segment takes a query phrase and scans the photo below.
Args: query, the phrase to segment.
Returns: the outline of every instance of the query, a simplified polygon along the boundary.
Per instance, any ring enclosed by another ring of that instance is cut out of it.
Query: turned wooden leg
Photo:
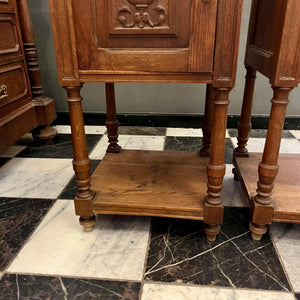
[[[119,125],[116,114],[115,96],[114,89],[114,84],[112,83],[107,83],[105,84],[106,90],[106,100],[107,118],[106,125],[108,134],[108,138],[109,144],[107,150],[108,153],[119,153],[121,149],[121,147],[117,144],[118,142],[118,125]]]
[[[271,100],[272,104],[268,128],[262,160],[259,164],[258,170],[259,178],[257,185],[257,194],[251,201],[250,209],[251,215],[251,220],[250,229],[253,234],[253,239],[260,240],[262,236],[267,230],[266,224],[271,224],[274,210],[271,197],[275,179],[278,173],[279,166],[278,165],[278,160],[281,138],[283,129],[287,104],[289,103],[288,97],[291,90],[291,88],[272,87],[274,92],[273,100]]]
[[[89,157],[88,157],[86,141],[84,125],[82,109],[81,103],[82,99],[80,95],[81,86],[69,86],[65,88],[67,92],[67,99],[69,107],[71,129],[72,133],[72,141],[74,157],[73,166],[76,175],[77,193],[74,201],[76,214],[80,216],[80,224],[84,227],[85,232],[92,231],[95,222],[95,217],[91,209],[91,202],[95,195],[95,193],[90,188],[90,171],[91,165]]]
[[[216,239],[216,235],[220,233],[220,225],[223,221],[223,212],[224,208],[221,197],[222,184],[225,173],[225,166],[224,162],[225,148],[226,128],[227,122],[227,112],[229,101],[229,96],[230,88],[214,88],[214,108],[211,150],[209,162],[207,169],[207,173],[208,181],[207,185],[208,189],[207,192],[208,194],[205,199],[204,208],[204,221],[205,225],[204,229],[208,240],[212,241]]]
[[[238,147],[234,151],[234,155],[239,156],[249,156],[248,151],[246,147],[248,141],[248,137],[251,129],[251,115],[253,99],[253,95],[254,91],[256,75],[256,70],[249,66],[246,66],[247,72],[246,76],[246,80],[244,94],[242,108],[241,112],[240,121],[238,125]]]
[[[206,93],[205,109],[203,125],[202,124],[203,140],[203,145],[200,151],[200,156],[209,156],[210,152],[211,142],[211,137],[213,122],[214,99],[214,91],[212,85],[213,84],[207,84]]]

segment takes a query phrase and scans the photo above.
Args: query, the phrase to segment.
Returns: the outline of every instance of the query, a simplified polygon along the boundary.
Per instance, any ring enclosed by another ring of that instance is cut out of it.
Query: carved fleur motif
[[[148,11],[149,7],[155,0],[128,0],[126,1],[135,6],[135,12],[132,12],[131,8],[127,5],[125,5],[119,10],[118,15],[118,19],[122,26],[126,28],[132,28],[137,25],[141,29],[148,25],[153,28],[154,27],[159,27],[164,21],[166,19],[167,11],[162,5],[157,5],[153,10],[157,12],[158,18],[158,22],[153,22]]]

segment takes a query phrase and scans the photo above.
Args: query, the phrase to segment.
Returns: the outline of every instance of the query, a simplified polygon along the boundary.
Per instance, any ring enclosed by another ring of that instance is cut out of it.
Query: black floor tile
[[[165,140],[164,150],[181,151],[192,151],[199,152],[202,146],[202,138],[198,137],[179,137],[167,136]],[[226,137],[225,152],[225,162],[226,164],[230,164],[232,163],[233,153],[234,148],[230,139]]]
[[[89,299],[122,300],[139,300],[140,284],[141,283],[112,281],[58,277],[21,275],[11,274],[5,274],[0,282],[0,295],[1,299],[58,299],[72,299],[85,300]]]
[[[158,127],[140,127],[124,126],[120,126],[118,130],[118,134],[123,135],[142,135],[161,136],[165,136],[166,134],[166,128]]]
[[[77,191],[77,186],[75,180],[75,176],[73,176],[73,177],[68,184],[64,189],[60,195],[59,195],[58,199],[74,199],[75,196]],[[101,160],[91,160],[91,175],[94,172]]]
[[[202,138],[198,137],[181,137],[167,136],[165,140],[164,150],[181,151],[196,151],[196,152],[200,151],[200,150],[202,146]]]
[[[26,146],[27,148],[20,152],[16,157],[24,157],[47,158],[73,158],[72,140],[72,136],[69,134],[59,134],[49,142],[34,141]],[[93,150],[95,146],[101,139],[102,135],[86,135],[88,154]]]
[[[295,293],[295,298],[298,300],[300,300],[300,293],[296,294]]]
[[[250,132],[249,137],[256,138],[265,138],[267,133],[267,130],[265,129],[252,129]],[[282,138],[295,138],[288,130],[284,130],[282,134]],[[236,129],[228,129],[228,132],[231,137],[237,137],[238,135],[238,130]]]
[[[0,198],[0,271],[4,269],[10,262],[40,221],[54,201],[53,200],[39,199],[6,198]]]
[[[271,290],[290,290],[289,286],[274,247],[268,235],[264,235],[261,241],[252,241],[249,229],[249,210],[245,208],[232,208],[226,207],[222,229],[215,242],[208,242],[203,231],[203,222],[199,221],[153,218],[151,241],[145,276],[145,280],[168,282],[206,285]]]

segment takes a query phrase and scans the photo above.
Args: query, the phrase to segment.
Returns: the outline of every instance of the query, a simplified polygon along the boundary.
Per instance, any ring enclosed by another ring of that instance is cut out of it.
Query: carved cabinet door
[[[83,71],[96,70],[100,71],[143,72],[212,72],[217,8],[217,0],[204,1],[200,0],[71,0],[71,5],[74,22],[73,26],[76,43],[76,53],[78,60],[78,69]]]

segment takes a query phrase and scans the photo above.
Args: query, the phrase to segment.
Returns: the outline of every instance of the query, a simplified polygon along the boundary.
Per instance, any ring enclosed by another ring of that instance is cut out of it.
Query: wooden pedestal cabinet
[[[0,153],[26,133],[35,128],[34,135],[36,138],[47,139],[54,137],[57,133],[55,129],[48,127],[56,117],[54,100],[43,96],[40,74],[38,66],[37,53],[34,40],[31,20],[29,14],[26,0],[0,0]]]
[[[80,222],[86,231],[90,231],[95,221],[94,214],[121,214],[161,216],[204,220],[207,237],[212,241],[220,231],[223,215],[223,205],[220,196],[225,169],[224,158],[225,137],[229,91],[234,87],[242,5],[242,0],[53,0],[49,0],[60,84],[67,90],[73,139],[74,157],[74,168],[77,178],[78,191],[75,200],[76,214],[80,216]],[[147,151],[122,151],[118,143],[116,111],[114,93],[114,82],[164,82],[207,83],[207,89],[205,122],[203,126],[204,138],[204,146],[200,153]],[[86,82],[106,82],[108,145],[107,153],[92,177],[92,187],[90,187],[90,161],[87,154],[80,95],[81,85]]]
[[[234,161],[236,178],[239,178],[248,196],[250,206],[251,218],[250,228],[254,239],[260,239],[267,230],[266,224],[274,222],[285,222],[300,223],[300,154],[285,154],[279,155],[279,151],[289,93],[300,82],[300,0],[254,0],[252,6],[245,63],[247,71],[244,97],[240,122],[238,129],[238,146],[235,150],[235,156]],[[270,79],[274,95],[271,101],[272,105],[270,115],[268,128],[263,155],[256,153],[248,153],[246,146],[251,125],[251,111],[256,71],[260,72]]]

